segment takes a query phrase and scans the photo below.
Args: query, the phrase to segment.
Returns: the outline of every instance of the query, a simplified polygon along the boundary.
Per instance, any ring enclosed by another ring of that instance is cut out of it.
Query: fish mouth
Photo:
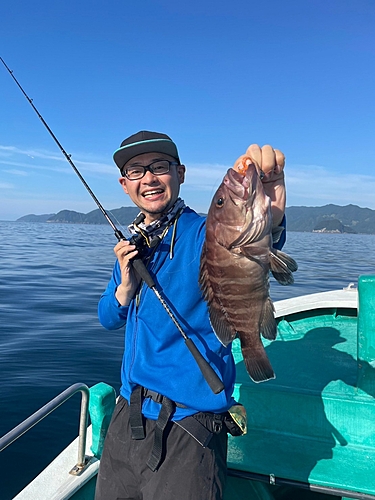
[[[239,197],[239,201],[244,202],[248,200],[250,194],[251,178],[252,176],[248,174],[249,168],[245,176],[235,171],[234,169],[230,168],[225,176],[223,181],[226,187],[234,194],[234,198],[230,197],[235,204],[235,199]]]

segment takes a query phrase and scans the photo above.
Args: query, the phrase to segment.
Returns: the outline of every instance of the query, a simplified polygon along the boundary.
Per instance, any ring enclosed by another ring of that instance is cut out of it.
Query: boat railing
[[[89,398],[90,392],[88,386],[82,383],[76,383],[68,388],[53,399],[48,403],[2,437],[0,439],[0,452],[6,448],[51,413],[68,400],[78,392],[82,393],[79,428],[78,453],[77,463],[69,473],[73,475],[78,475],[84,468],[86,464],[85,458],[86,440],[88,421],[88,416]]]

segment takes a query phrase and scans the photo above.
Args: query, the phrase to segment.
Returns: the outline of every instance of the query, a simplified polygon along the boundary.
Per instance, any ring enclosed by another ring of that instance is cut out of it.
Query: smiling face
[[[146,216],[145,223],[148,224],[158,219],[171,208],[177,199],[179,194],[180,186],[184,181],[185,173],[185,165],[171,165],[168,173],[160,175],[155,175],[147,170],[144,177],[138,180],[130,180],[124,177],[120,177],[119,181],[125,192]],[[171,161],[176,161],[174,157],[161,153],[145,153],[135,157],[128,161],[124,167],[128,168],[132,166],[147,166],[156,161],[165,159]]]

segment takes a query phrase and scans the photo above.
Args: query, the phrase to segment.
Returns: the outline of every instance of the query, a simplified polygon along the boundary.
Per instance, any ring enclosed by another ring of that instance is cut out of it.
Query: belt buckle
[[[223,427],[223,421],[221,415],[215,414],[214,413],[212,424],[213,429],[212,432],[216,434],[219,434],[221,431]]]

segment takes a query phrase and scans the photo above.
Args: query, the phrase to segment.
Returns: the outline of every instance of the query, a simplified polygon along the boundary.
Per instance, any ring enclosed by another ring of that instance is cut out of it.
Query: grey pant
[[[129,422],[129,406],[125,399],[121,397],[115,409],[105,442],[98,475],[95,500],[222,500],[226,478],[227,434],[225,430],[218,434],[214,434],[208,446],[204,448],[185,431],[170,421],[166,430],[165,455],[158,470],[153,473],[146,465],[152,451],[154,430],[156,421],[145,419],[146,438],[142,440],[132,440]]]

